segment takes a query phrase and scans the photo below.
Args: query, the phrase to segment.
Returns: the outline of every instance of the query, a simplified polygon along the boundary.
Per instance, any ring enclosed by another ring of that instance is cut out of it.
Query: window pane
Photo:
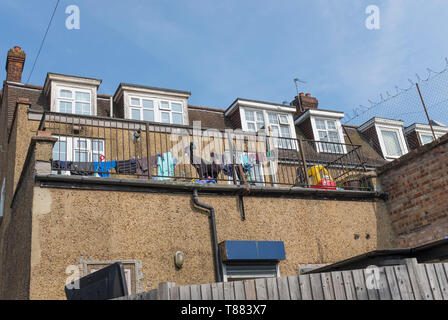
[[[154,111],[152,110],[145,110],[144,108],[143,113],[143,120],[145,121],[149,121],[153,122],[154,120]]]
[[[329,141],[329,138],[326,131],[318,131],[319,135],[319,140],[322,141]]]
[[[271,129],[271,131],[273,136],[275,137],[279,137],[279,128],[276,126],[271,126],[272,131]]]
[[[99,162],[99,155],[97,154],[93,154],[92,157],[92,161],[95,162]]]
[[[336,128],[336,122],[332,120],[328,120],[327,123],[328,129],[331,130],[335,130]]]
[[[170,123],[170,113],[164,112],[161,113],[162,123]]]
[[[278,124],[278,119],[277,114],[271,113],[268,114],[269,119],[269,123],[272,124]]]
[[[397,132],[391,131],[382,130],[383,141],[385,145],[386,151],[387,156],[400,156],[402,155],[402,151],[400,146]]]
[[[325,122],[324,120],[316,119],[316,125],[317,129],[325,130],[326,128]]]
[[[264,117],[262,112],[256,112],[257,117],[257,121],[262,122],[264,122]]]
[[[134,106],[140,106],[140,99],[136,98],[131,98],[131,105]]]
[[[60,97],[62,98],[66,98],[71,99],[72,97],[72,92],[68,90],[61,90],[60,93]]]
[[[424,145],[430,143],[434,140],[433,137],[434,136],[426,135],[421,135],[422,144]]]
[[[98,151],[98,141],[93,141],[92,144],[92,150],[94,151]]]
[[[280,115],[279,118],[281,123],[283,124],[287,124],[288,122],[288,117],[285,115]]]
[[[149,109],[153,109],[154,107],[153,101],[151,100],[142,100],[143,108]]]
[[[140,110],[138,109],[131,109],[131,119],[136,120],[141,120],[140,117]]]
[[[70,102],[60,101],[59,106],[59,112],[64,113],[72,113],[72,103]]]
[[[257,131],[261,129],[263,126],[264,128],[264,123],[262,122],[257,122],[256,125]]]
[[[88,153],[86,152],[82,152],[76,151],[75,154],[75,162],[87,162],[88,157]]]
[[[337,132],[329,131],[328,134],[329,137],[329,141],[337,143],[341,142],[339,140],[339,136]]]
[[[255,124],[253,123],[248,123],[248,131],[254,132],[256,131],[255,126]]]
[[[182,112],[182,105],[178,103],[172,103],[172,111],[178,112]]]
[[[66,160],[66,142],[64,141],[59,141],[55,143],[53,150],[53,160],[67,161]]]
[[[282,137],[284,137],[289,138],[290,137],[290,133],[289,126],[281,126],[280,129],[281,129],[281,133]]]
[[[173,120],[173,124],[181,124],[179,125],[183,124],[183,119],[181,118],[183,118],[181,113],[174,113],[172,114]]]
[[[87,103],[76,102],[75,105],[75,114],[82,114],[89,115],[90,113],[90,105],[91,104]]]
[[[90,102],[90,93],[81,92],[77,92],[75,93],[76,95],[76,100],[79,101]]]
[[[160,108],[163,109],[169,110],[170,109],[169,102],[165,101],[161,101],[161,103]]]
[[[87,141],[79,140],[78,139],[77,147],[81,149],[87,149]]]
[[[254,112],[253,111],[245,110],[246,121],[255,121],[254,114]]]

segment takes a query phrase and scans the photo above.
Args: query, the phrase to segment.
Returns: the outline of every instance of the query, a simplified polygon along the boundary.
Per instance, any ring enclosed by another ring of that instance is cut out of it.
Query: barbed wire
[[[427,123],[427,119],[417,91],[416,85],[418,83],[428,110],[436,111],[435,107],[443,106],[443,103],[448,102],[448,58],[445,58],[445,67],[440,71],[435,71],[430,68],[426,68],[427,76],[423,78],[416,72],[416,81],[409,79],[409,87],[402,88],[397,85],[395,87],[395,94],[392,94],[388,91],[379,95],[380,101],[367,100],[370,106],[360,105],[352,110],[345,118],[345,123],[347,124],[356,122],[358,125],[370,119],[373,112],[376,117],[390,118],[400,120],[404,120],[406,124],[419,123]],[[448,113],[438,113],[429,115],[434,119],[443,120],[448,121]],[[420,114],[424,115],[419,117],[409,117]],[[405,119],[397,119],[397,117],[402,117],[406,115]]]

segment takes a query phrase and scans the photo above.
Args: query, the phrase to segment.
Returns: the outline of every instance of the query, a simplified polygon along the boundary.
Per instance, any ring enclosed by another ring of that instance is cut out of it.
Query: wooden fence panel
[[[401,265],[355,270],[341,271],[275,278],[263,278],[252,280],[184,286],[177,286],[170,282],[160,283],[157,289],[134,295],[118,298],[118,300],[253,300],[403,300],[423,299],[428,300],[448,300],[448,263],[424,264],[418,264],[416,259],[407,259],[405,264]]]
[[[243,281],[236,281],[238,282],[234,282],[235,300],[245,300],[246,298],[244,285]]]
[[[279,300],[291,300],[290,293],[290,291],[288,283],[288,277],[278,277],[277,280],[279,296]]]
[[[392,295],[389,287],[388,280],[386,274],[385,268],[379,268],[379,289],[378,291],[380,300],[392,300]]]
[[[352,270],[352,273],[354,281],[357,297],[358,300],[368,300],[368,296],[367,292],[366,285],[364,278],[364,274],[363,274],[362,270]]]
[[[256,300],[257,298],[256,290],[255,285],[255,281],[253,280],[246,280],[242,283],[244,283],[245,292],[246,296],[246,300]]]
[[[313,300],[324,300],[324,296],[321,278],[321,275],[319,274],[310,274],[310,279],[312,292]]]
[[[435,264],[434,265],[438,279],[441,289],[442,296],[443,300],[448,300],[448,279],[447,274],[446,274],[444,269],[443,264],[439,263]]]
[[[346,300],[345,288],[341,272],[337,271],[338,272],[331,272],[333,286],[335,294],[335,299],[338,300]]]
[[[300,287],[299,283],[298,276],[289,276],[287,277],[288,281],[289,289],[291,300],[302,300],[302,296],[301,294]]]
[[[255,282],[255,286],[257,298],[257,300],[268,300],[268,295],[266,285],[266,279],[256,279]]]
[[[411,288],[410,281],[406,267],[407,266],[401,265],[393,267],[397,278],[398,286],[403,301],[404,300],[414,300],[414,296]]]
[[[310,279],[309,275],[301,275],[297,278],[299,278],[299,286],[301,294],[302,300],[313,300]]]
[[[342,276],[344,284],[347,300],[357,300],[356,291],[353,280],[351,271],[342,271]]]
[[[267,278],[266,280],[267,286],[268,300],[279,300],[278,286],[277,283],[276,278]]]
[[[432,291],[434,300],[442,300],[442,294],[440,288],[435,270],[433,264],[427,264],[423,266],[425,266],[427,275],[429,280],[430,287]]]

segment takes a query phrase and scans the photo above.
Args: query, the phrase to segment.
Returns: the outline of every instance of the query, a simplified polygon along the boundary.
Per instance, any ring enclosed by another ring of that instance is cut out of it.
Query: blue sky
[[[30,83],[43,85],[47,71],[104,79],[99,93],[113,94],[120,82],[124,82],[191,91],[190,104],[221,108],[226,108],[238,97],[275,102],[291,101],[295,94],[294,78],[298,77],[307,81],[300,90],[317,97],[322,108],[349,112],[360,104],[368,105],[367,99],[379,100],[379,93],[393,92],[396,85],[404,88],[409,85],[408,78],[415,79],[415,74],[427,75],[426,67],[441,71],[448,52],[446,33],[448,29],[448,5],[445,0],[332,0],[296,1],[232,0],[221,1],[205,0],[172,0],[86,1],[62,0],[59,7]],[[1,0],[0,5],[0,26],[3,31],[0,40],[0,61],[5,61],[7,50],[15,45],[20,45],[28,55],[23,80],[27,79],[56,0]],[[79,5],[81,16],[81,30],[65,29],[66,7],[73,4]],[[366,7],[373,4],[380,8],[381,30],[369,30],[365,27]],[[5,71],[2,67],[0,77],[5,79]]]

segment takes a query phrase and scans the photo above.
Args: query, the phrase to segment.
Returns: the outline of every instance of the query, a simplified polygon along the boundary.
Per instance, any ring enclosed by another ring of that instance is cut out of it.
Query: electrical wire
[[[45,33],[43,38],[39,49],[36,57],[34,61],[33,66],[31,70],[30,74],[26,82],[26,84],[29,84],[30,79],[33,73],[37,62],[44,44],[48,33],[50,28],[56,12],[60,2],[60,0],[57,0],[57,2],[55,6],[49,22]]]

